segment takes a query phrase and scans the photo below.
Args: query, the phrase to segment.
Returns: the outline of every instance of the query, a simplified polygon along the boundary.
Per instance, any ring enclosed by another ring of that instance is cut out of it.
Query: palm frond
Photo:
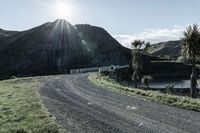
[[[196,24],[195,24],[192,26],[190,25],[183,34],[184,36],[181,41],[181,45],[182,47],[181,51],[181,55],[185,56],[186,58],[192,60],[190,59],[194,59],[196,60],[199,56],[200,58],[200,30],[198,25]]]

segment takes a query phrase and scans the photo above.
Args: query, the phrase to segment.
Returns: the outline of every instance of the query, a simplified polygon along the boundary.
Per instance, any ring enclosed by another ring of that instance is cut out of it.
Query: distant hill
[[[78,68],[99,66],[118,65],[124,65],[129,63],[130,59],[130,50],[122,46],[109,34],[105,30],[101,28],[88,25],[72,25],[68,22],[64,20],[57,20],[53,22],[49,22],[42,25],[26,31],[18,32],[10,32],[2,30],[0,31],[1,35],[0,42],[0,75],[33,74],[47,74],[69,72],[69,69]]]
[[[3,37],[7,37],[12,35],[18,32],[16,31],[9,31],[1,29],[0,30],[0,38]]]
[[[181,41],[170,41],[166,42],[163,42],[151,45],[148,49],[147,52],[155,56],[163,57],[164,58],[171,59],[175,58],[175,59],[179,56],[180,56],[181,47],[180,42]]]

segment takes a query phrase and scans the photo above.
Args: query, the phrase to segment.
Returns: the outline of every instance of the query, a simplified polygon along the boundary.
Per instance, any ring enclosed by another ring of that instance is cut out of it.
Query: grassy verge
[[[24,79],[14,79],[10,80],[0,81],[0,133],[55,133],[64,132],[64,131],[56,122],[55,118],[52,117],[44,107],[42,104],[41,98],[37,92],[37,90],[41,85],[36,78],[28,78]]]
[[[129,87],[125,87],[113,81],[107,77],[95,75],[92,75],[87,78],[90,80],[90,81],[99,86],[123,93],[130,94],[135,96],[139,96],[141,98],[156,102],[169,105],[176,106],[182,108],[196,111],[200,111],[200,99],[194,99],[189,97],[179,96],[169,94],[165,94],[158,91],[142,90]]]

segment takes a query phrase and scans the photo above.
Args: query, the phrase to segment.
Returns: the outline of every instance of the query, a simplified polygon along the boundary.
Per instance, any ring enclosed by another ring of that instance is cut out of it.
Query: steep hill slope
[[[0,40],[0,74],[3,75],[30,74],[47,74],[68,72],[71,68],[79,68],[97,66],[112,65],[110,64],[123,65],[128,63],[127,56],[128,55],[130,50],[123,47],[104,30],[104,29],[87,25],[78,25],[74,26],[64,20],[58,20],[54,22],[50,22],[29,30],[21,32],[18,32],[12,35],[4,37]],[[125,54],[124,55],[123,51],[127,52],[127,55]]]
[[[114,64],[127,64],[127,59],[128,59],[132,58],[130,56],[131,50],[124,47],[118,42],[106,31],[102,28],[92,26],[88,25],[76,25],[75,27],[78,29],[80,37],[81,37],[83,42],[88,48],[92,57],[94,58],[93,63],[96,64],[96,63],[101,66],[101,64],[108,65],[110,65],[110,61],[111,62]]]
[[[14,34],[18,32],[16,31],[10,31],[4,30],[0,28],[0,39],[2,37],[6,37]]]
[[[181,47],[180,42],[180,41],[170,41],[166,42],[163,42],[151,45],[148,49],[147,52],[148,52],[153,55],[156,56],[169,58],[173,59],[171,58],[177,58],[180,54]]]

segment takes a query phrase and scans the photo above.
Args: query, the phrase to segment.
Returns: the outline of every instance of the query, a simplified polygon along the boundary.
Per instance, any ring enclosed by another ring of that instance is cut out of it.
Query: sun
[[[55,14],[58,19],[69,19],[72,14],[72,8],[69,3],[68,5],[66,2],[67,1],[61,0],[63,1],[58,1],[55,6]]]

